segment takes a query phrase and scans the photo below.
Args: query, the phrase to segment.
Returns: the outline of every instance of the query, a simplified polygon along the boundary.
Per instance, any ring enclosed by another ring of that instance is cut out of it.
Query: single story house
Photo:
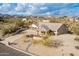
[[[50,31],[48,32],[55,34],[53,35],[57,35],[67,33],[67,26],[65,24],[61,23],[48,23],[40,22],[36,25],[38,26],[38,31],[45,32]]]

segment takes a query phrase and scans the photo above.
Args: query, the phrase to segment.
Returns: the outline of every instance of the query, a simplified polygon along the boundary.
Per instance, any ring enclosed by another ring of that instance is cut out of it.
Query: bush
[[[53,42],[53,40],[49,37],[51,36],[47,37],[43,37],[39,39],[37,38],[38,39],[33,39],[32,42],[34,44],[42,44],[46,46],[51,46]]]
[[[73,39],[79,42],[79,37],[75,37],[77,38]]]
[[[41,40],[37,39],[35,40],[34,38],[32,41],[33,44],[43,44],[43,45],[51,47],[53,43],[53,40],[49,38],[44,39],[43,37]]]
[[[79,35],[79,28],[74,28],[73,33]]]
[[[16,23],[17,26],[19,27],[23,27],[25,24],[25,22],[21,20],[17,20]]]
[[[6,34],[9,32],[9,29],[7,28],[2,28],[2,32],[4,36]]]
[[[37,40],[39,39],[35,40],[33,38],[32,43],[35,44],[41,44],[42,42],[42,40]]]
[[[49,37],[47,38],[42,40],[42,44],[49,47],[56,47],[56,48],[60,46],[63,46],[62,41],[58,40],[53,40],[53,38]]]
[[[16,22],[12,23],[6,23],[2,26],[4,27],[1,27],[1,29],[3,33],[3,35],[9,34],[14,32],[20,28],[24,27],[25,23],[24,22],[20,20],[16,20]]]
[[[3,17],[0,16],[0,22],[4,22]]]
[[[47,39],[51,36],[46,32],[42,34],[43,39]]]
[[[3,35],[4,35],[15,32],[18,28],[16,25],[9,25],[7,26],[6,26],[1,29],[3,33]]]
[[[49,39],[45,39],[42,41],[43,45],[51,47],[52,45],[53,47],[53,40]]]
[[[79,35],[79,23],[77,24],[78,23],[74,23],[70,25],[69,28],[71,33]]]

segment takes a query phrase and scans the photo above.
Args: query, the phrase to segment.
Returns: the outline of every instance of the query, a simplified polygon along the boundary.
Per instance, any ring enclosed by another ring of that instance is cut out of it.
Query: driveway
[[[16,40],[17,40],[23,36],[23,34],[18,34],[7,38],[3,41],[2,42],[7,45],[9,41],[11,43],[15,41]]]

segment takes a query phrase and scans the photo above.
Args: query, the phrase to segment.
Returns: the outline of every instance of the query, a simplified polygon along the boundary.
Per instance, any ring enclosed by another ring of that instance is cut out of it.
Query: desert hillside
[[[15,32],[20,28],[28,28],[30,25],[34,23],[34,24],[40,22],[44,21],[42,20],[47,20],[52,23],[54,22],[55,23],[64,23],[68,28],[69,33],[79,34],[79,29],[78,31],[79,27],[79,17],[75,17],[61,16],[28,16],[24,17],[18,16],[0,16],[0,35],[1,37],[7,34],[10,34]],[[26,19],[26,21],[21,21],[24,19]]]

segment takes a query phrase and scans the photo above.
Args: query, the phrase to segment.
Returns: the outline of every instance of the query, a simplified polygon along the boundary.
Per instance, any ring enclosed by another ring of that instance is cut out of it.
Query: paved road
[[[4,45],[5,44],[0,44],[0,56],[30,56],[27,54],[25,54],[21,52],[11,48]]]

